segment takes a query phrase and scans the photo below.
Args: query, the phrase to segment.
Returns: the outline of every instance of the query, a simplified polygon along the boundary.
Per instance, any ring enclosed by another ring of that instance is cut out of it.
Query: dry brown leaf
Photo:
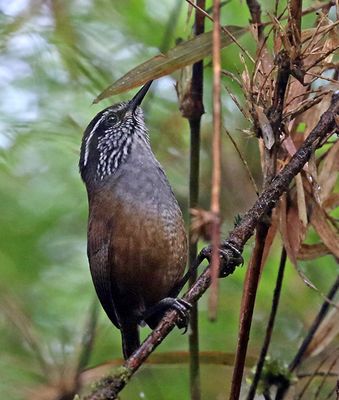
[[[308,222],[307,213],[305,197],[304,189],[301,174],[300,173],[295,176],[297,195],[297,199],[298,213],[299,219],[301,222],[306,233],[306,229]]]
[[[315,244],[311,244],[313,245],[307,244],[302,244],[299,250],[297,257],[298,260],[305,260],[303,261],[309,260],[313,260],[319,257],[321,257],[330,254],[330,252],[326,246],[322,243],[319,243]]]
[[[339,21],[333,22],[327,18],[324,20],[323,18],[320,24],[324,26],[314,28],[317,34],[313,34],[311,39],[304,48],[304,54],[303,63],[306,70],[309,70],[315,73],[320,72],[325,63],[331,61],[333,55],[328,53],[335,51],[337,45],[337,39],[332,39],[336,34],[338,22]]]
[[[265,245],[262,257],[262,261],[261,268],[263,268],[264,267],[272,245],[274,240],[275,239],[278,228],[278,216],[276,210],[274,209],[271,222],[271,225],[268,231],[266,238]]]
[[[294,155],[297,150],[297,149],[291,137],[292,136],[287,136],[283,142],[283,145],[291,157]]]
[[[312,207],[311,217],[310,219],[313,226],[324,243],[335,257],[339,259],[339,237],[338,232],[336,232],[334,226],[330,225],[326,214],[324,210],[311,198],[309,203]]]
[[[275,142],[274,134],[270,123],[267,117],[264,112],[262,107],[254,105],[258,120],[265,146],[269,151],[273,146]]]
[[[279,225],[282,238],[283,242],[287,255],[291,261],[295,268],[298,274],[306,285],[314,290],[319,291],[315,285],[308,279],[304,273],[299,267],[297,261],[297,256],[299,249],[301,245],[301,238],[300,233],[304,231],[303,227],[299,220],[297,210],[293,208],[287,212],[287,208],[286,193],[280,199],[278,210],[279,216]],[[296,220],[296,217],[299,222],[298,224],[299,228],[295,229],[289,224]],[[302,231],[299,229],[302,228]]]
[[[246,93],[246,94],[251,92],[251,89],[250,78],[248,74],[248,71],[244,70],[241,75],[242,80],[243,92]]]
[[[323,162],[318,181],[320,186],[320,194],[322,202],[328,198],[331,193],[336,182],[338,176],[339,166],[339,141],[337,141],[332,147],[327,154]]]
[[[316,202],[320,205],[321,203],[320,192],[320,188],[318,174],[317,163],[316,159],[315,152],[312,152],[309,160],[307,164],[306,175],[308,182],[311,185],[312,191],[313,196]]]
[[[322,322],[319,327],[306,350],[305,357],[311,356],[315,356],[319,354],[326,349],[327,346],[338,336],[339,332],[339,312],[338,308],[332,308],[326,316]],[[339,302],[336,306],[339,307]]]
[[[243,86],[243,92],[244,94],[248,94],[251,93],[251,80],[248,68],[246,63],[242,54],[240,53],[239,55],[240,61],[243,66],[243,71],[241,75]]]
[[[264,81],[274,66],[274,61],[271,54],[268,49],[266,45],[262,46],[264,47],[259,48],[257,59],[258,64],[255,71],[259,71],[254,74],[253,81],[256,83],[257,87],[261,87],[264,82]]]
[[[332,50],[333,51],[338,48],[339,42],[339,32],[338,25],[333,24],[331,20],[333,29],[330,30],[328,36],[327,40],[326,40],[322,50],[324,54]],[[322,64],[331,62],[334,54],[332,52],[327,58],[323,60]]]
[[[290,245],[292,249],[295,260],[296,260],[301,244],[305,238],[306,232],[306,228],[307,222],[305,226],[300,218],[299,213],[298,207],[294,204],[288,208],[287,215],[287,235]],[[306,218],[307,221],[307,215]]]
[[[286,194],[283,194],[280,199],[279,206],[277,210],[279,217],[279,226],[282,238],[283,244],[286,250],[286,252],[289,258],[294,265],[297,265],[297,261],[296,254],[294,251],[294,249],[291,245],[289,238],[287,222],[287,203]]]
[[[195,111],[196,106],[191,94],[192,74],[193,66],[191,65],[185,67],[181,69],[179,78],[177,81],[175,86],[179,102],[179,108],[184,118],[191,118],[191,114],[193,110]]]
[[[303,30],[302,34],[303,50],[303,56],[302,61],[304,70],[308,70],[313,73],[320,74],[324,65],[329,60],[326,58],[321,60],[322,56],[327,52],[336,49],[338,38],[334,39],[336,35],[337,25],[327,18],[323,18],[317,27],[307,30]],[[312,75],[304,75],[304,85],[294,78],[291,79],[288,93],[286,97],[286,104],[288,104],[284,113],[290,112],[300,105],[300,102],[307,99],[308,85],[314,78]],[[322,108],[315,111],[313,107],[309,110],[305,120],[305,113],[290,122],[289,127],[292,137],[296,134],[296,130],[300,122],[306,122],[307,126],[305,133],[305,138],[318,121],[316,117],[328,107],[328,102],[321,102]],[[331,94],[328,98],[330,102]]]

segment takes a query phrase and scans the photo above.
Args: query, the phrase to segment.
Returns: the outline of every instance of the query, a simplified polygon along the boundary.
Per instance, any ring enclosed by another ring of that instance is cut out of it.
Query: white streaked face
[[[148,144],[148,137],[141,108],[137,107],[132,112],[127,101],[110,107],[97,114],[95,118],[90,123],[86,129],[83,138],[79,165],[81,174],[84,181],[89,179],[97,181],[102,180],[107,176],[113,174],[118,168],[121,163],[125,161],[130,151],[134,137],[138,137]]]

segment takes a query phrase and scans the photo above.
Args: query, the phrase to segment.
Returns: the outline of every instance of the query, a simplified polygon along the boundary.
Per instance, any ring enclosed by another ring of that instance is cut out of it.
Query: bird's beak
[[[134,111],[141,103],[148,91],[153,81],[152,80],[148,82],[136,93],[136,94],[132,99],[129,104],[131,110]]]

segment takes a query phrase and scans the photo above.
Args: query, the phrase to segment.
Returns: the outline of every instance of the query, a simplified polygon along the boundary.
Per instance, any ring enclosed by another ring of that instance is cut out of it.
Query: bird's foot
[[[185,328],[183,333],[186,333],[188,327],[189,319],[189,311],[192,307],[192,305],[183,299],[179,298],[166,297],[150,308],[145,311],[142,318],[151,328],[155,327],[162,318],[166,312],[172,309],[176,310],[179,316],[179,320],[175,323],[179,329]]]
[[[225,277],[233,273],[236,267],[244,264],[244,260],[242,256],[240,251],[230,243],[227,241],[223,241],[219,249],[220,265],[220,272],[219,277]],[[202,250],[202,256],[211,262],[212,252],[212,246],[208,246]]]

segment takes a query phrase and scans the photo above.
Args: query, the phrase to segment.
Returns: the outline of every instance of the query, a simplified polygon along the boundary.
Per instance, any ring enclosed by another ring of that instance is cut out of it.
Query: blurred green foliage
[[[23,0],[11,2],[0,0],[1,45],[0,66],[0,186],[0,264],[1,282],[0,349],[0,397],[15,400],[28,398],[27,389],[43,384],[59,384],[67,375],[68,368],[75,364],[94,295],[86,257],[86,232],[87,202],[85,190],[78,173],[79,148],[83,130],[94,115],[110,103],[90,104],[100,91],[129,70],[164,49],[173,46],[177,38],[187,38],[191,32],[192,16],[187,23],[187,5],[181,1],[127,0],[123,2],[107,0],[83,0],[61,1]],[[188,163],[189,138],[187,121],[182,119],[177,107],[173,76],[161,79],[155,86],[153,95],[145,106],[153,149],[166,171],[186,217],[187,213]],[[291,265],[288,265],[271,351],[277,357],[289,361],[322,301],[319,295],[305,286]],[[206,295],[200,302],[201,349],[234,352],[236,341],[243,278],[246,266],[221,283],[218,322],[210,323],[207,319]],[[223,182],[222,207],[225,235],[231,229],[235,214],[245,212],[256,198],[242,165],[225,135],[223,139]],[[188,373],[185,364],[179,367],[145,367],[127,388],[122,398],[168,399],[188,397]],[[256,354],[260,346],[269,309],[279,260],[280,244],[276,243],[262,276],[251,337],[250,353]],[[246,158],[255,177],[260,182],[260,163],[256,140],[239,131],[249,127],[225,91],[223,97],[224,121]],[[201,161],[201,207],[209,208],[211,120],[211,67],[207,58],[205,72],[205,115],[203,119]],[[94,366],[120,356],[120,335],[100,310],[99,324],[88,366]],[[325,293],[336,273],[334,261],[328,256],[314,262],[301,263],[305,273]],[[203,398],[210,399],[229,388],[229,376],[225,367],[203,366]],[[243,26],[248,25],[249,15],[245,2],[232,1],[223,8],[222,23]],[[187,338],[175,330],[157,351],[187,350]],[[236,45],[223,50],[223,68],[235,72],[242,69]],[[250,51],[254,52],[254,43],[247,34],[241,41]],[[243,100],[234,83],[228,81],[227,86]],[[132,92],[111,99],[115,102],[131,97]],[[247,262],[252,246],[251,242],[245,248],[245,258]],[[207,20],[206,29],[211,30],[211,24]],[[266,1],[266,9],[270,9],[270,2]]]

